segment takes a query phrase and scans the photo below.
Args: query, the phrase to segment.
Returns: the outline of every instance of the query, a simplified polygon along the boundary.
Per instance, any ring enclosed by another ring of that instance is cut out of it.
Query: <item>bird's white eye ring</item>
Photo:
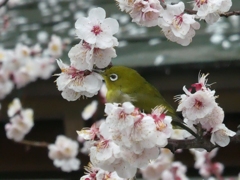
[[[118,79],[118,75],[116,74],[112,74],[109,76],[111,81],[116,81]]]

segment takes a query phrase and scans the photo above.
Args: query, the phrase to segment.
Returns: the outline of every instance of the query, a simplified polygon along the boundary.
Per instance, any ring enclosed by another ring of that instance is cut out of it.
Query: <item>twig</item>
[[[9,0],[5,0],[0,4],[0,8],[6,5],[8,1]]]
[[[240,15],[240,11],[231,11],[229,12],[225,12],[227,13],[218,14],[222,17],[226,17],[226,18],[230,16],[236,15]],[[195,15],[193,14],[197,14],[197,11],[188,9],[185,9],[184,12],[188,14]]]
[[[45,142],[40,142],[27,140],[23,140],[19,142],[17,142],[17,143],[30,146],[39,147],[44,147],[44,148],[48,147],[49,143]]]
[[[184,12],[188,14],[195,15],[193,14],[197,14],[197,11],[193,10],[185,9]]]
[[[228,17],[234,15],[240,15],[240,11],[230,11],[232,12],[227,12],[219,15],[222,17]]]
[[[169,139],[168,144],[166,147],[167,148],[174,152],[178,149],[186,149],[197,148],[201,148],[205,149],[209,152],[213,149],[220,146],[212,144],[209,137],[204,137],[201,139],[193,139],[179,140]],[[240,132],[236,132],[238,133],[234,136],[230,138],[230,144],[236,143],[240,143]]]

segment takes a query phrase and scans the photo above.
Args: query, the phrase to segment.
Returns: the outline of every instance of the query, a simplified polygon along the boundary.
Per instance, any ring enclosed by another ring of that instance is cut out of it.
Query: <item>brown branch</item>
[[[191,15],[197,14],[197,11],[193,10],[185,9],[184,12]]]
[[[8,1],[9,0],[5,0],[0,4],[0,8],[6,5]]]
[[[199,148],[203,148],[207,150],[208,151],[210,151],[216,147],[218,146],[212,144],[209,140],[210,139],[203,138],[205,139],[198,139],[197,138],[193,139],[179,140],[169,139],[168,143],[169,144],[165,147],[169,149],[173,152],[174,152],[178,149],[184,149]]]
[[[40,147],[47,148],[49,144],[50,143],[44,142],[40,142],[27,140],[23,140],[18,142],[17,143],[29,146]]]
[[[232,12],[227,12],[219,15],[222,17],[228,17],[234,15],[240,15],[240,11],[230,11]]]
[[[204,137],[201,139],[191,139],[179,140],[169,139],[168,144],[166,147],[167,148],[174,152],[178,149],[185,149],[198,148],[202,148],[207,150],[208,152],[217,147],[221,147],[220,146],[212,144],[209,137]],[[236,143],[240,143],[240,129],[235,136],[231,137],[230,138],[230,144]]]
[[[227,17],[235,15],[239,15],[238,16],[240,15],[240,11],[232,11],[228,12],[220,14],[221,17]],[[184,12],[191,15],[197,14],[197,11],[188,9],[185,9]]]

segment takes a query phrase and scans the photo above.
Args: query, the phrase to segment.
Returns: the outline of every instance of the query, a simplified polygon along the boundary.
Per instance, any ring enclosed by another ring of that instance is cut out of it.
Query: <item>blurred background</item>
[[[117,58],[113,59],[113,65],[122,65],[134,68],[151,83],[156,86],[165,98],[176,108],[178,104],[172,100],[174,96],[183,93],[182,88],[185,84],[188,87],[197,81],[199,72],[204,73],[210,73],[208,84],[215,83],[211,86],[219,97],[217,101],[225,112],[225,123],[228,128],[235,131],[240,123],[240,17],[236,16],[221,18],[218,22],[211,26],[201,21],[201,28],[197,31],[192,43],[187,47],[168,41],[157,27],[151,28],[141,27],[131,22],[129,15],[121,12],[113,0],[10,0],[5,6],[0,9],[1,14],[0,47],[7,49],[13,49],[18,42],[30,46],[37,43],[46,48],[52,34],[60,36],[66,45],[64,53],[60,58],[65,62],[69,62],[67,55],[70,48],[79,42],[75,35],[74,25],[77,18],[81,16],[87,16],[89,8],[101,6],[107,11],[107,16],[117,19],[120,25],[120,30],[117,36],[120,44],[116,48]],[[77,138],[76,130],[80,130],[83,126],[90,126],[93,122],[102,118],[104,106],[100,103],[97,111],[93,117],[87,121],[82,120],[81,113],[85,106],[95,99],[100,100],[99,95],[93,98],[69,102],[63,99],[54,82],[57,77],[52,77],[47,80],[38,80],[19,89],[15,89],[1,101],[0,124],[0,179],[79,179],[83,174],[83,168],[89,161],[87,156],[81,153],[77,156],[81,159],[81,169],[67,174],[56,168],[48,157],[48,149],[40,148],[18,144],[6,138],[4,126],[9,120],[6,113],[8,105],[15,97],[20,98],[24,107],[28,107],[34,110],[35,125],[25,139],[53,143],[58,134],[64,134],[73,139]],[[225,165],[224,176],[237,176],[240,171],[240,161],[239,157],[240,147],[238,143],[220,149],[214,160],[219,161]],[[198,177],[198,171],[193,168],[194,161],[193,157],[187,150],[182,153],[176,155],[175,159],[180,160],[189,168],[187,174],[191,177]],[[240,10],[240,1],[232,0],[233,4],[232,10]],[[190,9],[190,4],[186,3]],[[58,68],[55,73],[59,73]],[[175,0],[170,2],[179,2]]]

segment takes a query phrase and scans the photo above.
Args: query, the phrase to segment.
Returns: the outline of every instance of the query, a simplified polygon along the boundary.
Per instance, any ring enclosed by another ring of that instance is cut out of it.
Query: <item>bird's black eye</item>
[[[110,77],[111,82],[112,81],[116,81],[118,79],[118,75],[116,74],[111,74]]]

